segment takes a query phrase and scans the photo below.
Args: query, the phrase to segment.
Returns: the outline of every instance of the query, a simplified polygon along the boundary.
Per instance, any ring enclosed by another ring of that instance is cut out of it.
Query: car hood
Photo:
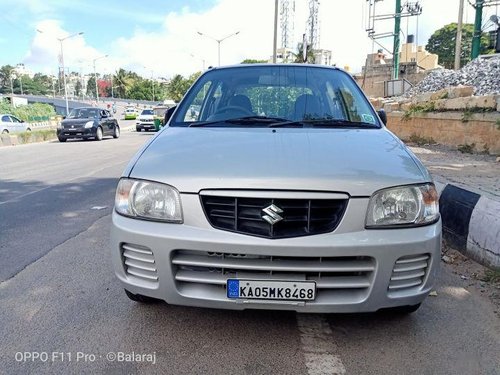
[[[250,129],[232,128],[175,128],[165,128],[132,162],[128,168],[130,177],[162,182],[174,186],[181,192],[196,193],[204,189],[246,189],[320,191],[345,192],[353,196],[369,196],[375,191],[386,187],[430,181],[430,176],[421,164],[391,132],[385,129],[279,129],[257,128]]]

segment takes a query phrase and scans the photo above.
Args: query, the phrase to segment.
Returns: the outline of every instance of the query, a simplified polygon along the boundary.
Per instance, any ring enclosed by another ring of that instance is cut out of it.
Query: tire
[[[26,131],[26,132],[30,132],[33,130],[31,128],[27,128]]]
[[[66,142],[67,138],[62,137],[58,137],[59,142]]]
[[[5,128],[2,132],[2,134],[7,134],[10,132],[6,129]]]
[[[139,127],[136,127],[136,132],[140,132],[143,130]]]
[[[146,304],[158,303],[160,301],[157,299],[138,294],[134,294],[129,291],[125,289],[125,292],[128,298],[133,301],[136,302]]]
[[[113,138],[115,138],[115,139],[120,137],[120,128],[119,126],[115,126],[114,129],[113,134]]]
[[[96,131],[96,133],[95,140],[98,141],[102,141],[103,137],[103,132],[101,127],[98,127]]]

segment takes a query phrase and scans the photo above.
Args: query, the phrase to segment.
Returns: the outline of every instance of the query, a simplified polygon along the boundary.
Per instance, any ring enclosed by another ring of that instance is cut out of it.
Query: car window
[[[186,126],[198,122],[210,122],[259,116],[294,121],[317,120],[335,120],[381,126],[373,109],[352,78],[346,73],[337,69],[316,67],[267,65],[269,66],[241,67],[215,70],[209,71],[202,75],[180,104],[179,108],[171,122],[171,126]],[[256,124],[249,123],[249,127]]]
[[[6,115],[4,115],[1,120],[3,121],[1,122],[11,122],[11,120],[10,116]]]
[[[13,116],[10,116],[12,122],[17,123],[21,123],[21,121],[17,118]]]
[[[154,114],[153,110],[147,109],[145,111],[144,109],[141,113],[141,115],[154,115]]]

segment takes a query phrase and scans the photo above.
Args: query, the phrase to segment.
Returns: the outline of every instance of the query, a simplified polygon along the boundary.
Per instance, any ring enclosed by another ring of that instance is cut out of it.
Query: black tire
[[[114,127],[113,138],[115,138],[115,139],[120,137],[120,127],[118,126],[116,126]]]
[[[99,127],[96,129],[96,133],[95,140],[98,141],[102,141],[103,137],[103,132],[101,127]]]
[[[160,302],[159,301],[159,300],[154,298],[138,294],[134,294],[129,291],[125,289],[125,292],[128,298],[133,301],[135,302],[147,304],[156,303]]]
[[[66,142],[67,140],[67,138],[62,137],[58,137],[59,142]]]
[[[27,128],[26,131],[26,132],[30,132],[33,130],[31,128]]]
[[[142,130],[140,127],[136,127],[136,131],[139,132],[143,131]]]
[[[10,132],[6,129],[5,128],[2,132],[2,134],[7,134]]]

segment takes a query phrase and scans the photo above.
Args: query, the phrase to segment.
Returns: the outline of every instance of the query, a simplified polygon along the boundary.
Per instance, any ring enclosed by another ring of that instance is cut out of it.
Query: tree
[[[439,56],[438,63],[448,69],[454,69],[455,50],[457,27],[457,23],[451,23],[435,31],[429,39],[426,46],[426,50]],[[468,63],[471,59],[471,50],[474,31],[474,24],[463,24],[462,33],[462,44],[460,60],[462,66]],[[481,40],[481,52],[482,54],[491,52],[488,49],[489,41],[487,33],[482,33]]]
[[[177,74],[172,79],[169,84],[167,88],[167,93],[169,97],[170,98],[176,102],[179,102],[182,98],[190,86],[187,80],[181,75]]]
[[[121,98],[126,98],[127,93],[128,89],[132,86],[134,78],[130,71],[125,71],[124,69],[120,68],[113,77],[113,84],[115,88],[114,91],[116,91],[117,96]]]
[[[303,43],[299,43],[297,47],[297,52],[298,53],[294,54],[295,58],[294,63],[303,63],[305,62],[303,56],[303,50],[304,46]],[[307,52],[306,54],[307,58],[307,62],[312,63],[314,63],[315,59],[315,57],[312,49],[312,45],[307,45]]]
[[[75,94],[76,96],[80,96],[82,89],[82,84],[80,80],[78,80],[75,85]]]
[[[250,59],[246,59],[242,61],[241,64],[252,64],[263,63],[267,63],[267,60]]]
[[[96,83],[94,75],[92,74],[90,78],[89,78],[87,82],[87,86],[86,95],[92,97],[90,98],[95,98],[96,96],[96,88],[95,90]]]
[[[10,92],[11,85],[10,87],[12,75],[12,71],[14,67],[10,65],[5,65],[1,67],[0,68],[0,90],[3,94],[4,93]]]

